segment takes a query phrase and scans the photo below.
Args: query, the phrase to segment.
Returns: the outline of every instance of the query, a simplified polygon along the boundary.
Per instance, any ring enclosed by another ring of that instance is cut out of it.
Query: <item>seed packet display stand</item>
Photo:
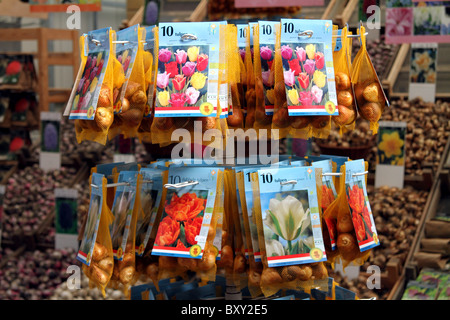
[[[71,93],[71,89],[51,88],[48,83],[49,79],[49,66],[61,65],[62,66],[73,66],[73,77],[75,78],[79,63],[79,35],[78,30],[52,29],[46,28],[30,28],[28,29],[7,29],[7,31],[0,33],[0,41],[14,41],[33,40],[37,41],[37,53],[32,53],[38,60],[38,79],[37,92],[39,96],[38,101],[40,111],[49,111],[49,103],[66,103]],[[68,40],[72,42],[72,50],[65,52],[49,52],[48,47],[48,42],[56,40]]]

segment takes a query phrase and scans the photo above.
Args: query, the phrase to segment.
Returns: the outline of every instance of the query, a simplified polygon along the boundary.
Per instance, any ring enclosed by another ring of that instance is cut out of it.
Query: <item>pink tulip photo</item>
[[[197,64],[194,62],[192,62],[188,61],[182,68],[182,73],[187,77],[188,77],[192,76],[195,72],[195,71]]]
[[[199,91],[192,87],[189,87],[185,92],[187,99],[187,103],[191,105],[195,104],[197,101],[199,97],[200,93]]]
[[[272,51],[269,47],[265,46],[262,46],[260,49],[260,54],[262,59],[267,60],[271,60],[272,58]]]
[[[300,62],[304,62],[306,59],[306,52],[304,48],[302,47],[296,47],[296,51],[297,57],[298,58]]]
[[[311,89],[311,93],[313,97],[313,101],[316,103],[320,103],[322,100],[323,94],[323,90],[318,87],[319,86],[313,85]]]
[[[187,54],[185,50],[181,50],[177,49],[175,54],[176,60],[178,64],[182,64],[186,63],[187,58]]]
[[[287,45],[283,45],[282,47],[281,45],[281,54],[284,59],[289,60],[293,57],[292,56],[293,51],[291,47]]]
[[[315,63],[314,60],[307,59],[305,63],[304,64],[304,68],[306,72],[310,75],[314,74],[314,72],[316,69]]]
[[[157,86],[162,89],[164,89],[168,86],[169,82],[169,76],[171,75],[166,72],[163,73],[161,75],[161,73],[157,75]]]
[[[286,85],[291,87],[294,86],[295,82],[295,73],[291,70],[287,71],[284,71],[284,81]]]
[[[299,98],[301,105],[306,106],[311,106],[313,101],[313,97],[312,93],[308,91],[303,91],[305,92],[300,92],[300,98]]]
[[[159,50],[159,60],[164,63],[165,63],[169,62],[171,58],[172,52],[166,48],[164,48]]]

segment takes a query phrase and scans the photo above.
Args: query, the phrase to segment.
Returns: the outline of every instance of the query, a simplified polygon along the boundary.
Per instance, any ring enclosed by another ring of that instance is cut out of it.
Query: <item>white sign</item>
[[[406,122],[380,121],[377,139],[377,160],[375,176],[375,187],[385,186],[396,187],[402,189],[404,185],[405,157],[406,129]]]
[[[410,75],[409,88],[409,100],[420,97],[426,102],[435,102],[437,70],[437,52],[438,47],[437,43],[429,43],[431,44],[422,43],[418,44],[414,42],[411,46]]]
[[[55,196],[55,225],[56,229],[55,242],[55,249],[72,248],[78,251],[78,227],[77,210],[78,192],[76,189],[62,188],[56,188],[54,192]]]

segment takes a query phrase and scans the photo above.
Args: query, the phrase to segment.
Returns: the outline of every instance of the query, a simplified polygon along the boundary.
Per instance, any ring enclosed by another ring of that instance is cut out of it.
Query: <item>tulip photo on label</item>
[[[308,194],[307,190],[295,190],[297,191],[264,194],[265,197],[261,199],[262,203],[263,220],[266,246],[267,256],[280,256],[304,253],[308,253],[310,249],[314,247],[314,241],[312,237],[312,230],[309,205]]]

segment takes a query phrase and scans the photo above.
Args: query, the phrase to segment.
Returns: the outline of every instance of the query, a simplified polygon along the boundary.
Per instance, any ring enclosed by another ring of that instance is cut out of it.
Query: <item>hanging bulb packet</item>
[[[105,289],[111,278],[113,271],[113,259],[112,244],[110,234],[110,227],[114,218],[108,208],[106,201],[106,196],[107,180],[102,174],[92,173],[90,180],[91,186],[91,190],[90,201],[86,225],[79,250],[77,254],[77,258],[82,264],[82,269],[84,273],[89,279],[91,284],[99,288],[104,296],[106,295]]]
[[[114,53],[113,39],[115,39],[115,32],[110,28],[101,29],[92,31],[82,38],[85,40],[84,46],[84,52],[81,53],[83,66],[83,70],[80,78],[76,80],[75,85],[76,89],[73,91],[68,103],[71,107],[68,119],[75,120],[75,126],[77,141],[80,143],[85,140],[89,140],[98,142],[104,145],[107,140],[108,131],[113,121],[113,59],[110,58]]]

